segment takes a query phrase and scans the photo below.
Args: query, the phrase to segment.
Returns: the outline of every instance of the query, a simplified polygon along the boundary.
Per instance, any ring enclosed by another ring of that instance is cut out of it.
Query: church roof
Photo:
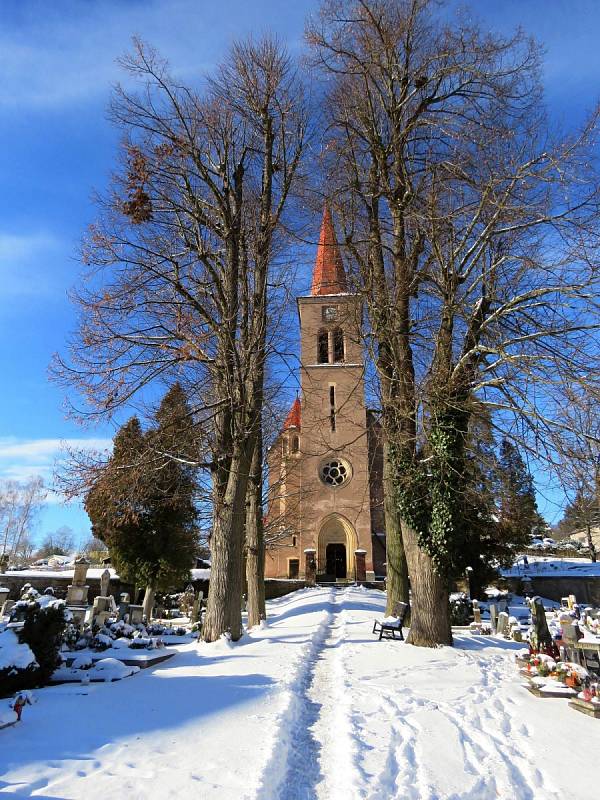
[[[325,204],[313,276],[311,290],[312,296],[347,293],[347,281],[339,247],[336,237],[331,213],[329,207]]]
[[[285,431],[291,428],[301,429],[301,403],[299,398],[297,396],[285,420],[282,431]]]

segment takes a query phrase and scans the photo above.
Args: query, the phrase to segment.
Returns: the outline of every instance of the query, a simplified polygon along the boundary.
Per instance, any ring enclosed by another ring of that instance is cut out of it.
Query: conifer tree
[[[505,536],[511,539],[515,544],[520,543],[524,546],[529,544],[530,537],[544,523],[538,511],[532,476],[529,472],[517,448],[508,440],[504,438],[501,443],[499,458],[498,490],[499,496],[500,521],[505,531]]]
[[[157,427],[144,433],[137,417],[132,417],[116,434],[112,456],[102,473],[86,496],[85,507],[91,519],[93,534],[106,543],[116,567],[125,579],[146,586],[145,613],[149,617],[156,589],[168,589],[189,578],[196,549],[196,509],[194,505],[194,478],[192,469],[171,456],[170,450],[176,445],[178,450],[182,441],[187,407],[181,387],[175,386],[167,393],[156,415]]]

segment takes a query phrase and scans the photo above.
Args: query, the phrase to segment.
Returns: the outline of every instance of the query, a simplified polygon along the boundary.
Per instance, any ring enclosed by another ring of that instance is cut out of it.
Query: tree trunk
[[[403,524],[402,528],[404,544],[411,578],[412,608],[410,629],[407,642],[416,646],[435,647],[442,645],[453,645],[450,616],[448,582],[446,578],[434,572],[432,559],[418,546],[416,533],[409,527]]]
[[[242,636],[242,573],[246,491],[248,482],[248,464],[244,451],[234,454],[229,466],[225,490],[221,498],[216,496],[213,529],[211,539],[211,574],[206,612],[202,632],[202,639],[207,642],[215,641],[224,633],[228,632],[234,642]]]
[[[152,610],[154,606],[155,593],[155,589],[150,585],[146,586],[144,598],[143,603],[143,617],[144,615],[149,623],[151,619]]]
[[[252,463],[251,475],[248,483],[246,509],[246,570],[248,627],[256,626],[266,617],[264,583],[264,540],[262,510],[262,443],[259,438],[256,445]]]
[[[590,553],[591,561],[596,563],[597,559],[597,555],[595,546],[592,538],[591,531],[591,526],[589,522],[586,525],[586,534],[587,542]]]
[[[384,443],[383,462],[383,480],[386,541],[386,588],[387,596],[386,615],[391,616],[394,612],[394,607],[397,602],[410,603],[409,592],[409,575],[402,533],[401,523],[398,512],[392,478],[392,466],[389,459],[388,445]],[[409,616],[407,611],[406,621],[408,624]]]

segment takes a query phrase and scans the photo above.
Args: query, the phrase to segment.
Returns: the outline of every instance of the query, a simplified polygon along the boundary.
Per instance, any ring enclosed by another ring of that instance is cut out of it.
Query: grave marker
[[[498,614],[498,618],[496,632],[499,636],[507,637],[509,633],[509,616],[506,611],[502,611]]]

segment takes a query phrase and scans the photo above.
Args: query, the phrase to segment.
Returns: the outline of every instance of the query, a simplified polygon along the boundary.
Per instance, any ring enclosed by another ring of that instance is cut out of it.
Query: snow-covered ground
[[[528,563],[524,566],[521,556],[512,567],[499,570],[503,577],[565,577],[600,577],[600,562],[593,562],[589,559],[583,558],[559,558],[551,556],[528,556]]]
[[[383,613],[383,594],[368,589],[305,589],[269,603],[269,625],[253,631],[234,646],[223,640],[212,645],[180,644],[175,658],[114,684],[64,685],[36,691],[37,703],[25,709],[22,723],[0,731],[0,792],[19,797],[72,798],[198,798],[284,800],[352,798],[478,800],[556,800],[567,797],[577,800],[597,795],[596,763],[600,723],[568,708],[566,700],[533,698],[522,686],[512,657],[520,645],[489,637],[457,634],[455,648],[418,649],[397,641],[378,641],[371,632],[373,618]]]

